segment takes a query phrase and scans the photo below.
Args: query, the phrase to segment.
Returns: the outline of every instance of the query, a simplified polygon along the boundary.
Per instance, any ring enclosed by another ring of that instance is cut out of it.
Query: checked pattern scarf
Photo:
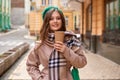
[[[61,80],[61,76],[63,78],[66,78],[67,74],[66,70],[66,66],[67,62],[64,56],[54,49],[53,50],[50,56],[49,61],[49,80]],[[67,35],[65,33],[65,38],[64,43],[65,43],[67,47],[72,48],[72,46],[78,46],[78,48],[81,44],[79,40],[74,36],[72,35],[71,37],[67,38],[68,32]],[[50,33],[48,37],[49,41],[55,42],[54,41],[54,34],[52,33],[51,35]]]

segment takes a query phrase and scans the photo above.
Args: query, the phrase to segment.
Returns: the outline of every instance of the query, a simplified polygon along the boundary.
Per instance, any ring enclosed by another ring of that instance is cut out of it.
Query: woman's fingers
[[[54,46],[54,47],[57,51],[64,52],[65,48],[65,47],[64,43],[63,43],[59,41],[55,43]]]
[[[55,44],[54,46],[60,48],[63,46],[59,44]]]
[[[62,48],[64,44],[62,43],[64,42],[56,41],[56,43],[54,45],[55,48]]]
[[[63,45],[64,43],[60,41],[57,41],[54,43],[58,44]]]

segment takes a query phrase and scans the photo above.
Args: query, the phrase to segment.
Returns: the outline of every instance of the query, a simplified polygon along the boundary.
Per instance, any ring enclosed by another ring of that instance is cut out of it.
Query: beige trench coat
[[[44,43],[44,44],[38,47],[39,44],[38,43],[30,53],[27,60],[26,64],[27,70],[29,74],[32,78],[32,80],[49,80],[49,74],[48,70],[49,72],[48,64],[51,51],[52,53],[53,48],[53,44],[49,43]],[[79,48],[73,51],[73,50],[67,47],[66,48],[63,54],[67,61],[67,76],[65,80],[73,80],[71,74],[70,70],[71,66],[76,66],[74,67],[80,68],[84,67],[87,63],[86,58],[84,55],[84,50],[81,48]],[[40,65],[44,66],[44,67],[40,72],[39,66]],[[63,80],[62,77],[61,80]]]

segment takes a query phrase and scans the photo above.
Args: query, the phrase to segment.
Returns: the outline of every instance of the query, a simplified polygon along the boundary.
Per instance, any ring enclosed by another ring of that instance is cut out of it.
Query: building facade
[[[29,25],[28,25],[29,27],[30,35],[34,35],[34,34],[38,35],[42,24],[42,20],[43,22],[41,15],[42,17],[42,12],[45,7],[50,6],[56,6],[60,8],[63,12],[64,16],[65,14],[66,26],[67,30],[74,30],[78,28],[79,28],[80,24],[79,25],[80,18],[79,20],[80,14],[80,13],[69,8],[67,2],[69,1],[67,0],[31,0],[31,5],[30,9],[31,9],[29,16]]]
[[[10,29],[11,27],[10,17],[11,11],[11,0],[0,0],[0,31],[6,31]]]
[[[25,1],[27,0],[11,0],[11,24],[14,25],[18,25],[16,26],[20,25],[24,25],[25,23]],[[13,26],[12,25],[12,27],[13,27]]]
[[[11,0],[11,7],[14,8],[14,7],[18,7],[21,8],[19,7],[24,8],[25,4],[24,6],[24,0]]]
[[[25,25],[28,29],[29,25],[28,27],[29,19],[30,7],[31,3],[30,0],[24,0],[25,4]]]
[[[120,64],[120,56],[119,58],[120,54],[119,55],[120,51],[120,20],[120,0],[84,0],[84,3],[82,3],[83,7],[82,7],[84,16],[82,17],[84,17],[82,22],[83,22],[81,27],[81,31],[80,34],[81,32],[83,42],[85,42],[88,46],[89,50],[95,53],[100,53],[98,54],[102,55],[107,58],[119,64]]]
[[[105,24],[103,38],[104,42],[108,42],[116,45],[120,45],[120,0],[109,0],[111,1],[107,0],[106,0],[105,4],[106,2],[105,9],[106,9],[105,14]]]

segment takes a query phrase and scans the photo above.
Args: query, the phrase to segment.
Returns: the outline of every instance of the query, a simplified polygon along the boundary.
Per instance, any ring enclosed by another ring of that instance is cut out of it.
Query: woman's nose
[[[54,22],[57,22],[57,19],[54,19]]]

